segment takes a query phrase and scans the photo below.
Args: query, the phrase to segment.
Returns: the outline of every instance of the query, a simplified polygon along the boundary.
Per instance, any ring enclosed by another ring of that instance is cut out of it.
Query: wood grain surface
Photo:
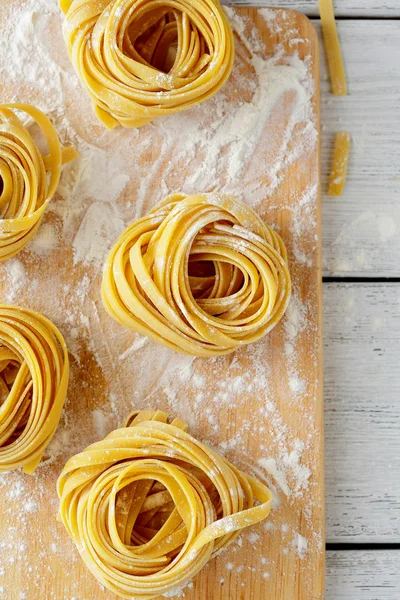
[[[334,551],[327,553],[327,586],[325,600],[398,600],[400,587],[399,565],[400,561],[400,550],[385,550]]]
[[[398,58],[399,51],[400,21],[384,21],[352,20],[339,22],[338,27],[348,83],[348,97],[332,97],[323,51],[321,47],[321,85],[323,192],[325,192],[327,179],[331,164],[333,142],[336,131],[341,130],[351,132],[352,142],[346,184],[343,196],[334,198],[323,195],[323,234],[324,274],[336,276],[399,276],[400,236],[400,129],[399,109],[400,101],[400,62]],[[315,23],[319,32],[319,24]]]
[[[370,17],[395,18],[400,16],[400,3],[395,0],[386,1],[382,0],[334,0],[335,13],[337,17],[348,18],[357,17],[366,19]],[[286,8],[299,11],[309,16],[315,17],[319,17],[319,9],[318,0],[269,0],[268,6],[280,8]],[[224,1],[225,4],[238,5],[265,6],[264,0],[235,0],[231,1]]]
[[[324,285],[325,408],[327,512],[327,541],[332,542],[395,542],[400,543],[400,458],[397,450],[400,421],[398,362],[400,319],[400,285],[376,283],[329,283]]]
[[[102,308],[99,296],[101,270],[75,263],[66,237],[46,260],[33,260],[28,250],[18,256],[26,271],[26,284],[18,294],[18,302],[43,312],[55,321],[74,348],[68,401],[56,442],[61,447],[59,460],[39,470],[32,479],[15,472],[1,477],[0,516],[1,539],[11,558],[4,567],[3,586],[10,599],[83,600],[104,600],[114,597],[100,587],[83,565],[65,531],[55,520],[57,505],[55,482],[66,453],[62,440],[69,430],[75,432],[72,445],[76,452],[99,436],[98,416],[109,415],[115,427],[132,407],[157,406],[188,419],[193,434],[219,448],[239,467],[250,470],[265,456],[273,459],[283,442],[290,448],[301,446],[301,467],[307,470],[307,486],[296,488],[296,481],[288,475],[289,493],[276,492],[276,504],[268,527],[260,526],[246,532],[238,542],[207,565],[185,592],[186,599],[247,599],[306,600],[322,598],[324,583],[324,500],[321,311],[321,241],[319,196],[307,209],[308,226],[299,243],[309,259],[306,264],[296,261],[292,236],[294,213],[311,184],[319,184],[319,152],[316,144],[300,159],[293,160],[281,185],[276,191],[273,208],[267,204],[259,207],[260,214],[278,228],[288,245],[294,288],[307,311],[306,324],[294,340],[296,367],[306,386],[295,393],[289,382],[289,367],[285,358],[285,338],[282,322],[261,344],[215,361],[196,360],[190,367],[196,378],[183,378],[177,371],[171,387],[159,387],[164,361],[179,358],[161,349],[149,367],[148,344],[139,358],[126,354],[136,337],[110,320]],[[317,35],[307,18],[291,11],[276,11],[273,32],[257,9],[241,8],[236,13],[243,19],[244,31],[255,27],[264,43],[263,52],[265,58],[272,56],[279,45],[285,57],[297,53],[300,59],[307,57],[308,76],[315,84],[312,100],[314,125],[319,126],[319,72]],[[65,110],[82,137],[101,143],[110,152],[131,133],[126,131],[108,134],[104,145],[103,131],[91,116],[80,126],[78,106],[87,106],[87,97],[75,88],[73,100],[66,99]],[[215,405],[216,383],[244,375],[251,384],[238,392],[231,391],[230,401]],[[130,157],[147,172],[155,156],[157,143],[151,151],[138,157],[132,148]],[[135,209],[130,203],[137,182],[133,181],[118,198],[127,215]],[[286,123],[267,122],[262,139],[271,139]],[[160,197],[157,183],[164,177],[160,171],[150,186],[148,205]],[[156,380],[156,388],[143,395],[138,392],[138,380]],[[241,49],[240,77],[252,77],[251,67],[244,58],[247,52]],[[279,99],[285,120],[290,118],[291,94]],[[90,331],[76,346],[75,324]],[[63,58],[61,34],[56,39],[57,47],[50,50]],[[22,82],[16,92],[26,99],[29,89]],[[231,92],[236,94],[241,85],[233,73]],[[205,400],[198,404],[199,390],[196,381],[201,381]],[[40,89],[35,90],[28,99],[40,102]],[[258,468],[257,474],[273,483],[274,479]],[[57,213],[45,222],[57,224]],[[79,291],[79,312],[73,308]],[[8,292],[3,276],[2,293]],[[4,265],[0,265],[0,277],[5,274]],[[179,172],[173,182],[179,185]],[[268,377],[268,388],[261,383]],[[265,182],[261,171],[259,184]],[[15,0],[6,0],[10,7]],[[152,129],[156,141],[157,129]],[[141,129],[139,137],[147,134]]]

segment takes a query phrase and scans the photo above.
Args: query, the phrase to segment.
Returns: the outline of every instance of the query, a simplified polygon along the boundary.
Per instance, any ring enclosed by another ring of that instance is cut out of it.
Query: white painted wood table
[[[323,182],[325,189],[334,133],[342,128],[352,134],[352,147],[346,190],[341,198],[323,198],[324,286],[326,486],[327,508],[327,583],[326,600],[400,600],[400,360],[400,0],[335,0],[335,9],[348,81],[349,96],[341,98],[332,96],[322,49],[322,72]],[[269,5],[296,9],[312,17],[319,33],[318,0],[269,0]],[[236,4],[265,4],[264,0],[248,0]]]

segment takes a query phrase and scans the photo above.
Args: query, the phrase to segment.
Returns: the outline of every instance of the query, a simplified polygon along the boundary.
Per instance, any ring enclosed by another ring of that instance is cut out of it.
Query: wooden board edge
[[[321,492],[321,528],[322,548],[320,553],[317,567],[320,571],[320,586],[312,600],[324,600],[326,584],[326,508],[325,475],[324,430],[324,372],[323,349],[323,254],[322,239],[322,169],[321,116],[320,67],[321,58],[320,53],[320,46],[318,34],[315,24],[319,22],[294,9],[282,7],[275,7],[256,5],[228,5],[235,10],[255,10],[266,8],[274,12],[283,11],[290,14],[298,21],[300,28],[306,31],[312,47],[314,56],[315,85],[314,100],[316,119],[316,124],[318,131],[317,161],[318,175],[318,190],[316,202],[317,216],[316,228],[318,237],[316,241],[316,267],[315,271],[316,277],[315,284],[317,297],[318,311],[317,319],[318,325],[318,353],[319,357],[318,372],[318,388],[316,422],[321,433],[320,440],[320,453],[321,459],[319,484]]]
[[[321,509],[322,517],[322,538],[323,548],[321,552],[320,562],[321,574],[321,587],[320,594],[321,600],[325,597],[326,577],[326,504],[325,481],[325,455],[324,432],[324,370],[323,337],[323,257],[322,234],[322,166],[321,151],[322,153],[321,108],[320,77],[320,61],[321,63],[319,40],[316,28],[310,19],[306,16],[302,15],[304,19],[308,21],[309,28],[313,33],[313,42],[315,54],[315,64],[316,80],[315,103],[318,133],[318,184],[317,207],[317,233],[318,237],[317,244],[317,253],[316,284],[318,300],[318,352],[319,356],[318,375],[319,382],[318,391],[318,410],[317,419],[320,425],[321,437],[320,445],[321,447],[321,479],[320,483],[322,499],[322,505]]]
[[[325,596],[326,580],[326,509],[325,476],[324,429],[324,372],[323,349],[323,255],[322,238],[322,169],[321,116],[320,69],[320,46],[318,33],[314,23],[319,22],[294,9],[255,5],[233,5],[228,5],[235,10],[242,10],[267,8],[273,12],[283,11],[292,15],[299,23],[301,28],[305,29],[312,46],[314,55],[315,87],[314,100],[316,119],[316,125],[319,133],[318,138],[317,156],[318,170],[318,190],[316,203],[317,213],[317,223],[316,228],[318,237],[316,245],[316,278],[315,283],[317,296],[318,310],[317,320],[318,324],[318,353],[319,357],[318,372],[318,388],[316,421],[321,432],[320,443],[320,453],[321,457],[320,472],[321,508],[321,521],[322,525],[321,536],[323,546],[320,553],[318,564],[321,574],[319,579],[320,587],[312,600],[323,600]]]

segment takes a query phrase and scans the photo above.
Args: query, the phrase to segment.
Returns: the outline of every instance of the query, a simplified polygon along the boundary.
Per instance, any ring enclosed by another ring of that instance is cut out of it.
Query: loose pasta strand
[[[323,34],[325,51],[327,57],[332,89],[332,94],[342,96],[347,95],[347,87],[344,66],[340,46],[338,34],[336,25],[332,0],[319,0],[319,6],[322,30]]]
[[[338,132],[336,135],[332,168],[329,179],[328,191],[328,195],[333,196],[341,196],[344,188],[348,163],[350,148],[350,134],[346,132]]]

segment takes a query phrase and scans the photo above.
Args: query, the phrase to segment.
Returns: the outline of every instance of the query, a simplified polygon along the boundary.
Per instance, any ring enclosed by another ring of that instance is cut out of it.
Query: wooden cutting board
[[[133,407],[155,406],[188,420],[191,433],[215,447],[238,466],[265,480],[274,488],[275,506],[267,522],[244,532],[236,543],[207,565],[181,595],[189,600],[308,600],[322,598],[324,577],[324,502],[321,308],[321,231],[319,167],[319,73],[317,35],[307,18],[292,11],[249,8],[229,9],[238,46],[232,78],[217,98],[191,111],[135,131],[105,132],[93,116],[88,98],[78,85],[67,57],[60,30],[61,16],[52,6],[39,11],[38,3],[2,0],[0,35],[5,40],[19,26],[17,59],[0,56],[12,69],[0,92],[1,103],[12,100],[29,101],[50,112],[63,140],[78,145],[82,159],[65,170],[59,192],[47,212],[38,241],[15,259],[0,265],[0,299],[42,311],[62,329],[71,352],[71,379],[65,412],[44,464],[32,477],[16,472],[0,475],[0,597],[12,600],[102,600],[115,597],[99,586],[85,567],[62,526],[56,520],[58,501],[55,489],[57,476],[68,457],[113,430]],[[102,309],[99,291],[102,263],[116,232],[162,197],[167,189],[191,192],[221,189],[243,195],[270,224],[278,228],[288,247],[294,294],[287,316],[263,341],[232,355],[212,360],[191,360],[158,347],[113,322]]]

